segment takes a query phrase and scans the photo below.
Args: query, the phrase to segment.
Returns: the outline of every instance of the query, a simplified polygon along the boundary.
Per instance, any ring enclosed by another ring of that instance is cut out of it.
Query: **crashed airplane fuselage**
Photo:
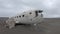
[[[6,21],[7,26],[10,28],[14,27],[15,25],[15,24],[19,23],[26,24],[37,24],[42,22],[43,21],[43,17],[42,10],[29,10],[27,11],[22,13],[18,15],[12,17],[7,20]]]

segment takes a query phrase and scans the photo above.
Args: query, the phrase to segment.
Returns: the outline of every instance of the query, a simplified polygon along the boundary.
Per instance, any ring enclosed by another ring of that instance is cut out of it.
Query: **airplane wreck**
[[[43,16],[42,12],[44,11],[41,10],[29,10],[27,11],[15,16],[13,16],[7,20],[6,21],[6,28],[8,26],[10,29],[14,27],[15,27],[15,25],[20,23],[21,24],[31,24],[36,25],[42,22],[43,20]]]

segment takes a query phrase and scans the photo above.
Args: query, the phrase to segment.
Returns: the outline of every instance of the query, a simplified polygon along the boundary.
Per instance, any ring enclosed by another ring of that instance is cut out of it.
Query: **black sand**
[[[28,26],[20,25],[19,25],[11,29],[9,29],[4,26],[5,24],[5,20],[9,19],[7,18],[2,17],[4,18],[2,18],[1,16],[0,21],[0,34],[60,34],[60,18],[52,18],[48,19],[50,18],[45,18],[43,23],[42,23],[37,26],[36,26],[31,25],[33,26],[26,25]]]

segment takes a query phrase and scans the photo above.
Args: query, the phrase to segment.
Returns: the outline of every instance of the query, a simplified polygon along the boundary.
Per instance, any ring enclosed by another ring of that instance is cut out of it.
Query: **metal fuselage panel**
[[[24,13],[21,15],[20,16],[22,17],[15,18],[16,22],[17,23],[21,23],[30,24],[39,23],[43,20],[43,16],[42,15],[44,14],[40,13],[36,12],[38,11],[34,11],[32,12],[28,12]],[[24,16],[23,17],[23,15],[24,15]]]

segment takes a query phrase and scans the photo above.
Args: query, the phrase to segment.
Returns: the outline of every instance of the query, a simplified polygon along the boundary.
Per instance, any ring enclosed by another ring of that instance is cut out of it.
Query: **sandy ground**
[[[5,20],[9,19],[7,18],[0,18],[0,34],[60,34],[60,18],[52,18],[48,19],[50,18],[45,18],[44,21],[45,22],[43,22],[37,26],[33,26],[33,25],[30,26],[26,25],[28,26],[20,25],[19,25],[11,29],[9,29],[4,26],[5,24]]]

